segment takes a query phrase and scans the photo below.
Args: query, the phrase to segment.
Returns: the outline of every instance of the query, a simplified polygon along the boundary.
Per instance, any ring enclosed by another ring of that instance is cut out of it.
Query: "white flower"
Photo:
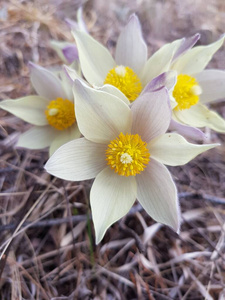
[[[171,176],[164,164],[172,166],[183,165],[200,153],[216,146],[216,144],[206,145],[196,145],[188,143],[182,136],[174,133],[165,134],[171,120],[171,109],[169,105],[169,98],[165,87],[155,92],[142,94],[131,107],[112,94],[86,87],[76,79],[74,89],[76,115],[79,128],[84,137],[70,142],[59,148],[50,158],[45,167],[49,173],[66,180],[77,181],[96,178],[91,189],[90,200],[96,236],[96,243],[100,242],[108,227],[125,215],[129,210],[137,198],[149,215],[157,221],[172,227],[175,231],[179,231],[180,215],[176,188]]]
[[[171,70],[175,70],[178,74],[177,81],[173,91],[173,97],[177,103],[177,105],[173,110],[173,119],[182,124],[186,124],[195,127],[208,127],[218,132],[225,132],[225,120],[215,112],[208,109],[205,105],[211,102],[225,98],[225,72],[221,70],[214,70],[212,69],[204,70],[214,54],[223,44],[225,36],[222,36],[219,40],[206,46],[200,46],[192,48],[173,62],[170,68]]]
[[[75,29],[73,32],[78,50],[81,67],[81,69],[87,81],[94,87],[101,87],[105,84],[109,84],[113,85],[126,95],[126,96],[132,103],[144,90],[148,90],[148,84],[157,76],[169,70],[172,60],[177,58],[188,50],[197,42],[199,35],[197,34],[190,38],[177,40],[172,43],[165,45],[147,60],[147,47],[143,39],[141,29],[138,18],[134,14],[129,19],[128,23],[122,31],[117,42],[115,54],[115,61],[114,59],[106,48],[86,33]],[[173,75],[174,78],[177,74]]]
[[[50,156],[58,147],[69,141],[80,137],[80,133],[76,121],[74,110],[74,98],[72,92],[72,88],[68,80],[63,72],[60,73],[60,78],[51,72],[44,68],[31,63],[30,65],[31,71],[30,78],[33,86],[38,95],[32,95],[12,100],[5,100],[0,102],[0,108],[1,108],[13,114],[23,120],[35,126],[24,133],[20,135],[17,146],[32,149],[41,149],[49,147]]]

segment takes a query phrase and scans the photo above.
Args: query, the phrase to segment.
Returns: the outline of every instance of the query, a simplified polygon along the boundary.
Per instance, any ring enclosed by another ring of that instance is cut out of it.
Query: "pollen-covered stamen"
[[[192,106],[198,103],[199,99],[199,95],[203,92],[197,81],[195,78],[185,74],[179,74],[177,78],[177,82],[174,88],[173,92],[173,96],[178,104],[175,108],[175,110],[179,110],[188,109]]]
[[[110,70],[105,79],[104,84],[110,84],[114,86],[119,89],[122,93],[124,93],[127,98],[131,101],[133,101],[138,97],[141,92],[142,88],[141,82],[139,78],[135,72],[130,68],[125,66],[120,65]]]
[[[72,102],[67,99],[57,98],[56,100],[52,100],[47,107],[46,111],[45,112],[49,125],[59,130],[63,130],[71,126],[76,120],[75,118],[74,105]]]
[[[124,135],[123,133],[120,133],[119,137],[114,140],[110,142],[106,151],[106,159],[110,168],[120,175],[123,176],[134,176],[142,172],[146,167],[150,159],[150,154],[146,142],[143,142],[141,138],[138,134],[133,135],[129,134]]]

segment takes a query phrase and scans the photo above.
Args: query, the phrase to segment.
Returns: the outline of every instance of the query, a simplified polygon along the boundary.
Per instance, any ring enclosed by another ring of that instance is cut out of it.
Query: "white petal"
[[[198,145],[187,142],[182,136],[176,133],[167,133],[151,141],[148,145],[151,157],[164,164],[172,166],[176,166],[183,165],[187,163],[194,158],[199,154],[204,152],[217,146],[220,144],[210,144]]]
[[[141,74],[141,82],[142,82],[144,86],[150,82],[153,79],[162,73],[168,71],[173,57],[175,53],[184,40],[182,39],[178,40],[177,40],[172,43],[167,44],[162,47],[156,52],[151,56],[145,65],[143,70]]]
[[[106,167],[106,154],[105,156],[106,146],[104,145],[90,142],[84,138],[78,138],[80,139],[73,140],[65,144],[55,151],[46,163],[45,168],[47,172],[55,176],[66,180],[77,181],[85,180],[90,179],[96,177],[99,172]]]
[[[50,146],[51,143],[54,139],[57,134],[57,130],[48,125],[46,126],[35,126],[30,129],[22,134],[20,136],[16,146],[18,147],[22,147],[30,149],[42,149]]]
[[[85,77],[90,84],[99,86],[103,85],[105,79],[107,74],[111,69],[115,67],[115,63],[111,55],[107,49],[102,45],[95,40],[89,35],[83,32],[79,31],[75,31],[71,33],[73,33],[78,49],[80,62],[82,71]]]
[[[178,120],[182,123],[195,127],[207,127],[221,133],[225,132],[225,120],[221,117],[215,112],[211,110],[210,110],[205,106],[200,104],[196,104],[189,109],[187,109],[180,111],[176,111],[174,110],[173,112]]]
[[[225,71],[219,70],[205,70],[193,76],[197,79],[197,80],[202,90],[202,94],[200,95],[200,99],[201,103],[207,103],[215,100],[224,99],[225,97]]]
[[[30,76],[31,82],[37,94],[50,100],[53,100],[59,97],[65,99],[66,96],[61,84],[60,80],[53,73],[46,69],[33,63],[30,63]]]
[[[169,90],[171,91],[168,91],[170,100],[170,105],[172,110],[176,107],[178,103],[177,103],[175,98],[174,98],[172,94],[173,92],[173,90]]]
[[[199,35],[198,33],[188,38],[185,38],[180,46],[177,50],[173,58],[173,62],[174,61],[178,58],[185,53],[194,46],[199,39],[200,37],[200,33]]]
[[[127,66],[133,69],[137,74],[141,71],[145,64],[147,60],[147,47],[143,39],[141,30],[141,26],[137,17],[134,13],[129,19],[128,23],[122,31],[119,37],[117,42],[115,58],[117,65],[122,65]]]
[[[92,142],[108,143],[120,134],[120,132],[129,133],[131,128],[131,112],[129,107],[121,100],[115,96],[102,91],[95,90],[95,89],[86,87],[80,82],[76,80],[74,85],[75,109],[78,126],[82,134],[89,140],[94,141]]]
[[[64,130],[60,131],[58,131],[58,133],[54,140],[52,142],[49,150],[50,156],[61,146],[72,140],[79,138],[81,134],[76,123],[75,124],[68,128]]]
[[[114,223],[121,218],[128,212],[135,201],[137,193],[137,187],[135,179],[136,178],[132,176],[128,177],[121,176],[117,174],[112,170],[108,167],[98,174],[93,184],[90,195],[90,201],[94,225],[96,236],[96,244],[98,244],[102,239],[107,229]]]
[[[158,162],[153,159],[151,159],[146,169],[142,173],[137,175],[136,178],[138,187],[137,198],[143,207],[146,211],[152,218],[158,222],[165,224],[173,228],[177,232],[179,231],[180,223],[180,211],[179,207],[176,187],[169,172],[165,166]]]
[[[65,68],[63,68],[62,71],[59,72],[60,79],[61,81],[62,87],[64,90],[66,96],[65,96],[66,98],[64,99],[67,99],[74,103],[74,98],[72,90],[73,85],[73,81],[68,74]]]
[[[68,66],[64,65],[64,70],[68,77],[73,81],[76,81],[74,80],[79,79],[84,85],[88,85],[88,83],[79,75],[77,71],[72,68]]]
[[[126,96],[117,88],[112,85],[108,84],[106,84],[101,87],[97,88],[98,90],[106,92],[110,94],[114,95],[120,99],[128,105],[130,105],[130,102]]]
[[[191,49],[178,59],[176,61],[171,68],[179,73],[192,75],[192,74],[200,72],[204,69],[212,58],[212,57],[215,53],[222,45],[224,41],[225,36],[224,36],[215,42],[206,46],[198,46]]]
[[[45,113],[46,107],[48,106],[49,102],[48,100],[39,96],[33,95],[34,96],[28,96],[12,100],[5,100],[0,102],[0,108],[1,108],[13,114],[23,120],[31,124],[41,126],[48,124]]]
[[[169,98],[167,90],[164,88],[151,93],[146,93],[142,95],[132,104],[131,109],[133,115],[132,134],[139,134],[145,142],[149,142],[152,139],[156,137],[165,133],[169,126],[171,119],[171,109],[169,105]]]

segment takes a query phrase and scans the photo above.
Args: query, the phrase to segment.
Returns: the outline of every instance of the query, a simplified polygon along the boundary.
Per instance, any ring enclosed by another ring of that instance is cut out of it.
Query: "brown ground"
[[[136,204],[127,216],[110,228],[101,244],[96,247],[93,239],[94,235],[92,222],[89,217],[88,195],[92,182],[66,182],[52,177],[42,170],[48,157],[47,152],[41,151],[17,150],[14,146],[20,132],[25,130],[30,126],[10,114],[0,111],[0,153],[1,157],[0,198],[0,248],[1,254],[0,271],[1,275],[0,288],[0,299],[56,299],[179,299],[225,299],[225,266],[224,262],[225,230],[225,193],[224,189],[225,175],[225,136],[211,132],[211,140],[222,143],[221,147],[210,151],[200,156],[184,167],[170,168],[179,189],[182,214],[181,235],[177,235],[168,228],[157,224]],[[0,99],[14,98],[30,94],[32,90],[29,80],[28,62],[32,61],[48,68],[60,64],[60,60],[48,44],[49,39],[73,40],[67,27],[64,22],[65,17],[76,19],[76,11],[83,0],[35,0],[31,1],[9,0],[0,0]],[[132,12],[136,12],[142,23],[144,35],[151,53],[166,42],[198,32],[202,33],[201,44],[207,44],[217,39],[225,27],[225,5],[223,0],[193,0],[182,1],[144,0],[116,1],[93,0],[86,3],[84,7],[84,16],[91,34],[113,50],[119,32]],[[221,69],[225,68],[224,46],[215,56],[210,66]],[[212,106],[225,117],[225,104],[221,103]]]

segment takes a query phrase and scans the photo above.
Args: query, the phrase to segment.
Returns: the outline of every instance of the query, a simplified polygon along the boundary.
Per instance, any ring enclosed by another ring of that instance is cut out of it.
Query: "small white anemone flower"
[[[178,75],[177,78],[177,82],[172,93],[172,99],[176,101],[176,104],[173,108],[173,120],[179,123],[199,128],[204,127],[208,127],[218,132],[225,133],[225,120],[215,112],[209,109],[204,105],[211,102],[225,98],[225,71],[210,69],[204,70],[214,54],[223,44],[225,36],[223,35],[219,40],[206,46],[198,46],[191,49],[184,54],[175,59],[173,63],[171,64],[170,69],[176,71]]]
[[[61,72],[59,73],[60,77],[46,69],[30,62],[30,78],[33,86],[38,95],[32,95],[12,100],[5,100],[0,102],[0,107],[34,126],[24,133],[20,135],[17,146],[32,149],[42,149],[48,147],[50,156],[59,146],[69,141],[80,137],[80,132],[77,125],[74,108],[74,99],[71,86],[65,73]]]
[[[199,145],[192,144],[176,133],[166,133],[171,119],[171,110],[167,91],[164,87],[157,91],[143,94],[130,106],[114,95],[85,86],[76,79],[74,86],[75,110],[79,128],[84,137],[70,142],[59,148],[50,158],[44,167],[49,173],[65,180],[80,181],[95,178],[90,194],[90,201],[96,236],[96,244],[101,241],[107,229],[114,223],[126,214],[137,199],[149,215],[158,222],[168,225],[178,232],[180,224],[180,212],[176,187],[168,170],[164,165],[175,166],[185,164],[199,154],[218,145],[219,144]]]
[[[143,39],[142,34],[141,27],[137,17],[134,13],[129,19],[128,23],[121,32],[117,42],[115,54],[115,61],[108,49],[95,40],[88,34],[79,30],[73,30],[72,32],[76,41],[82,73],[91,86],[96,87],[101,87],[105,84],[109,84],[114,86],[120,90],[128,98],[131,103],[145,90],[148,89],[148,85],[151,81],[153,79],[163,73],[168,71],[173,59],[178,57],[186,52],[196,43],[199,38],[199,33],[187,39],[180,39],[165,45],[161,48],[148,59],[147,58],[147,46]]]

